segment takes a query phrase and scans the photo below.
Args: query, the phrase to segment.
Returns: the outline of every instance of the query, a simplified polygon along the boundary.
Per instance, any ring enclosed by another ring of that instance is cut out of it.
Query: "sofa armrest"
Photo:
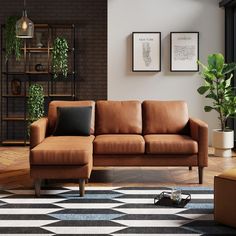
[[[189,119],[190,127],[190,132],[191,136],[194,140],[198,142],[198,165],[202,167],[204,167],[208,166],[208,125],[204,122],[198,119],[192,118]]]
[[[38,120],[34,122],[30,125],[30,149],[34,148],[36,146],[44,140],[46,136],[46,134],[48,123],[48,118],[44,117],[46,118],[41,118]]]

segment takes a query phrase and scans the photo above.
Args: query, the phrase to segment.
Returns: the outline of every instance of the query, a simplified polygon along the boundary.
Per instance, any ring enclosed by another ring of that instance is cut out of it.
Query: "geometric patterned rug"
[[[148,236],[161,235],[190,235],[236,235],[236,229],[218,224],[213,220],[213,193],[212,189],[201,187],[181,187],[181,191],[190,193],[192,199],[184,208],[164,207],[157,206],[153,204],[155,196],[165,190],[169,190],[172,188],[158,187],[160,188],[118,187],[91,187],[87,186],[85,197],[79,197],[78,187],[74,187],[50,188],[42,190],[42,197],[36,198],[33,190],[25,189],[0,190],[0,235],[43,235],[47,236],[56,235],[123,235],[127,236],[140,235]]]

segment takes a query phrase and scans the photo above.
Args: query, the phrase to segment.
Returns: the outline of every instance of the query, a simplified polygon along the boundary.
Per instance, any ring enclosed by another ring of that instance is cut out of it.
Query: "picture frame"
[[[173,72],[198,72],[199,70],[199,66],[197,62],[199,59],[199,32],[171,32],[170,35],[170,71]]]
[[[135,72],[160,72],[161,70],[161,32],[133,32],[132,35],[132,71]]]

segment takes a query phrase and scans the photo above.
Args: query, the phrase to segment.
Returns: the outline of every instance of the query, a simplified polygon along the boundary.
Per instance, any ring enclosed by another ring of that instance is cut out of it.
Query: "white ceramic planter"
[[[214,154],[215,156],[230,157],[232,156],[232,152],[231,149],[233,148],[234,144],[234,131],[232,130],[230,130],[223,132],[217,129],[214,129],[212,135],[212,145],[214,148]]]

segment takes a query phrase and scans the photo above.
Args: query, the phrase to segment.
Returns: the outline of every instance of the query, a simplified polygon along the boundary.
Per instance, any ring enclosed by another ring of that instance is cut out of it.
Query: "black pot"
[[[35,70],[38,71],[45,71],[45,66],[41,64],[36,64],[35,66]]]

